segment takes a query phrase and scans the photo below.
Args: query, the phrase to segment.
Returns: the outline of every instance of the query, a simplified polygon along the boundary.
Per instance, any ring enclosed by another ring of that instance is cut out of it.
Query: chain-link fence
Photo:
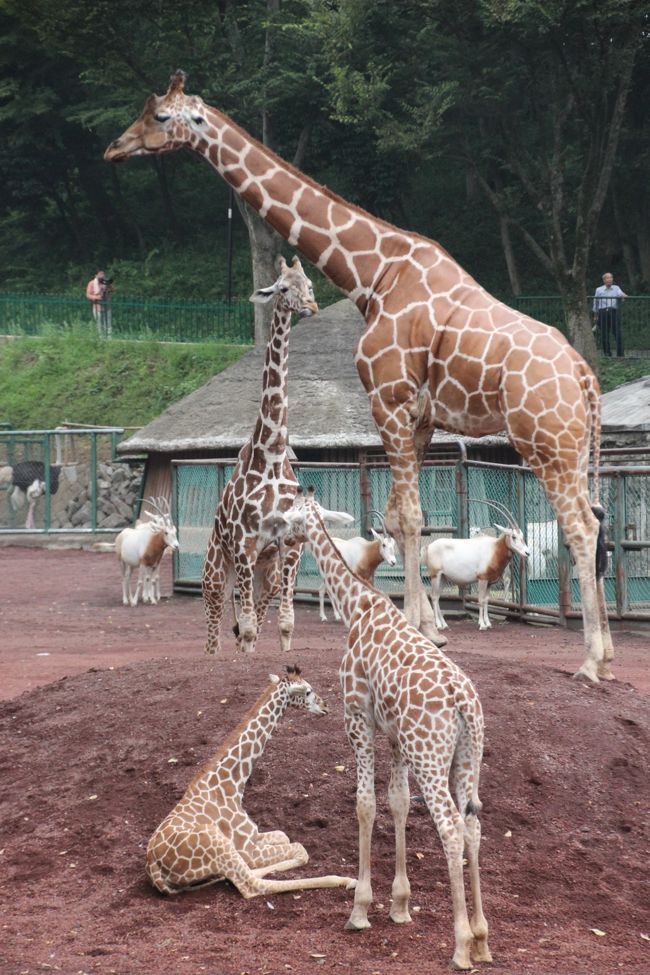
[[[110,532],[131,525],[141,492],[142,466],[132,468],[117,459],[116,446],[124,432],[122,428],[77,429],[63,426],[52,430],[0,430],[0,533]]]
[[[505,506],[523,530],[532,553],[527,560],[513,558],[502,579],[492,587],[490,604],[523,617],[533,614],[563,621],[580,613],[579,583],[564,539],[540,483],[526,467],[463,460],[458,463],[426,463],[420,474],[420,494],[424,520],[423,545],[435,537],[468,537],[481,532],[495,535],[504,521],[486,501],[495,501]],[[612,616],[650,618],[650,467],[608,467],[601,469],[601,500],[606,511],[606,526],[611,554],[605,581],[606,596]],[[233,470],[233,462],[181,461],[173,463],[173,501],[180,546],[174,565],[175,588],[193,589],[200,585],[203,563],[219,497]],[[368,535],[370,525],[380,526],[380,519],[372,512],[385,510],[392,480],[388,467],[374,463],[336,465],[294,464],[295,475],[304,487],[312,485],[323,507],[349,512],[356,520],[350,528],[332,530],[338,536]],[[374,579],[377,587],[399,598],[403,592],[403,567],[399,562],[394,568],[381,564]],[[320,575],[311,553],[304,551],[297,582],[298,592],[313,593],[320,587]],[[476,585],[461,591],[449,584],[442,592],[471,606],[475,603]],[[423,567],[423,583],[429,584]]]
[[[76,328],[97,330],[103,337],[138,340],[144,339],[174,342],[220,342],[228,344],[252,344],[254,340],[254,312],[252,304],[248,300],[239,299],[209,302],[195,302],[178,299],[173,301],[115,296],[109,303],[101,303],[101,313],[95,323],[89,301],[63,295],[13,294],[0,294],[0,335],[42,335],[54,329]]]

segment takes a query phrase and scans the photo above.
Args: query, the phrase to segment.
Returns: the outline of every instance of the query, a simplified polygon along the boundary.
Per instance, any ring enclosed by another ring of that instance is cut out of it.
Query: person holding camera
[[[112,333],[112,322],[111,299],[113,288],[113,278],[107,278],[104,271],[98,270],[95,275],[88,283],[86,289],[86,297],[91,303],[92,313],[97,326],[99,335],[109,338]]]

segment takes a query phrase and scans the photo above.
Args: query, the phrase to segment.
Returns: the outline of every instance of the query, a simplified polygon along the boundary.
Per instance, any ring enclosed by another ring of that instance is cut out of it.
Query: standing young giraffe
[[[283,881],[262,879],[268,873],[293,869],[306,863],[309,857],[301,843],[291,843],[285,833],[278,831],[261,833],[243,809],[242,799],[245,785],[279,721],[290,706],[318,715],[327,714],[327,707],[300,674],[299,667],[288,667],[286,676],[281,679],[271,674],[271,683],[216,754],[191,782],[183,797],[152,835],[147,848],[146,871],[151,882],[161,893],[172,894],[192,887],[203,886],[227,879],[247,898],[294,890],[355,885],[353,879],[334,875]]]
[[[292,312],[310,316],[318,311],[311,284],[296,256],[290,267],[280,258],[281,275],[272,286],[256,291],[251,300],[266,301],[276,298],[264,365],[261,402],[253,434],[241,450],[233,473],[223,492],[216,511],[214,527],[207,549],[202,578],[203,595],[208,627],[207,653],[219,651],[221,625],[227,600],[236,581],[240,597],[240,614],[234,630],[239,644],[246,652],[252,652],[271,599],[280,592],[278,622],[282,650],[289,651],[294,625],[293,592],[302,546],[280,543],[275,535],[277,517],[290,506],[297,492],[298,484],[287,456],[287,392],[288,348]]]
[[[188,147],[204,157],[255,210],[356,303],[368,326],[357,347],[356,364],[392,471],[392,484],[386,510],[386,526],[399,542],[405,566],[405,611],[409,620],[438,645],[443,646],[419,572],[419,549],[422,519],[417,476],[435,427],[474,438],[506,430],[512,443],[542,483],[574,556],[580,583],[586,657],[578,673],[590,679],[611,678],[612,643],[607,618],[603,580],[596,574],[596,544],[601,516],[597,476],[600,433],[599,385],[590,368],[559,332],[497,301],[471,278],[437,242],[394,227],[350,204],[285,162],[216,109],[184,93],[185,74],[176,71],[164,96],[150,96],[140,117],[104,152],[111,162]],[[594,511],[589,497],[588,464],[591,439],[594,447]]]
[[[371,875],[371,840],[375,815],[374,738],[376,727],[388,737],[392,754],[389,788],[389,803],[395,826],[396,868],[392,891],[391,919],[397,923],[410,922],[409,907],[410,887],[406,871],[405,825],[409,807],[408,772],[412,771],[440,835],[448,865],[454,918],[455,946],[452,965],[461,970],[470,969],[473,962],[492,960],[487,940],[488,928],[482,909],[479,868],[480,827],[478,787],[483,748],[483,717],[480,702],[471,681],[441,651],[433,647],[388,598],[351,571],[324,526],[311,488],[306,498],[300,494],[285,516],[289,536],[307,544],[350,632],[339,672],[343,691],[346,731],[355,754],[357,769],[357,813],[359,825],[359,873],[352,912],[346,927],[354,931],[369,928],[368,910],[372,900]],[[474,914],[468,919],[463,876],[463,850],[467,855]]]

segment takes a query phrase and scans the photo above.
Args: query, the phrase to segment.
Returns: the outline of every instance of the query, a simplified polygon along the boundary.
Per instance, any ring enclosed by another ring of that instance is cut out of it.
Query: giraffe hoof
[[[599,679],[595,669],[590,664],[584,664],[572,677],[577,680],[587,681],[591,683],[598,683]]]
[[[371,925],[367,918],[353,921],[352,918],[348,920],[345,925],[345,930],[349,931],[357,932],[368,929],[372,926]]]
[[[486,945],[480,948],[472,948],[471,953],[472,961],[475,963],[493,963],[493,958],[489,949]]]
[[[411,923],[412,919],[407,909],[406,911],[391,913],[389,915],[392,921],[397,924],[404,924]]]
[[[609,664],[606,664],[598,667],[597,675],[600,680],[612,681],[616,679],[613,673]]]

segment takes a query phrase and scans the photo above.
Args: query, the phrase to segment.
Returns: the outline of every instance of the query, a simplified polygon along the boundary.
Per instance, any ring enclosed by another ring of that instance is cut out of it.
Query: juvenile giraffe
[[[318,715],[327,714],[327,706],[302,677],[298,667],[288,667],[286,675],[281,678],[271,674],[271,683],[215,755],[190,783],[183,797],[152,835],[147,848],[146,871],[151,882],[161,893],[174,894],[192,887],[208,885],[225,879],[231,882],[245,898],[301,889],[354,886],[354,879],[335,875],[279,881],[263,879],[268,873],[293,869],[306,863],[309,857],[301,843],[292,843],[282,831],[261,833],[244,810],[242,800],[245,785],[278,723],[288,708],[293,707]]]
[[[107,161],[190,148],[206,159],[262,217],[356,303],[368,323],[356,351],[356,363],[392,471],[392,484],[386,510],[386,525],[402,550],[405,572],[405,612],[409,620],[438,645],[444,645],[418,572],[422,516],[418,485],[419,471],[435,427],[473,438],[506,430],[512,443],[542,483],[574,556],[580,584],[586,657],[578,673],[594,681],[612,678],[613,647],[608,625],[603,580],[595,571],[599,508],[598,471],[601,420],[598,382],[589,367],[558,331],[500,303],[467,274],[438,243],[411,232],[401,230],[353,206],[292,167],[199,97],[184,94],[184,72],[175,72],[165,96],[150,96],[140,117],[104,152]],[[592,439],[594,452],[593,510],[588,487],[588,459]]]
[[[220,630],[226,603],[236,581],[239,590],[241,610],[235,630],[240,647],[251,653],[271,599],[280,592],[278,620],[282,650],[289,651],[294,626],[293,593],[302,546],[293,544],[280,545],[274,534],[277,517],[292,504],[298,485],[287,456],[287,392],[288,348],[292,312],[310,316],[318,311],[310,282],[296,256],[290,267],[280,258],[281,273],[276,283],[255,293],[253,301],[267,301],[275,297],[274,313],[266,352],[259,412],[252,436],[242,448],[232,475],[223,492],[216,511],[214,527],[208,546],[203,571],[202,584],[208,631],[206,651],[213,654],[219,650]]]
[[[452,966],[460,970],[470,969],[473,962],[492,960],[487,940],[488,928],[482,908],[479,869],[480,826],[478,789],[484,730],[481,704],[471,681],[438,649],[433,647],[388,598],[351,571],[324,526],[311,488],[306,499],[301,494],[285,517],[290,534],[309,545],[329,592],[333,595],[349,631],[347,645],[340,668],[347,735],[355,753],[357,769],[357,813],[359,825],[359,875],[348,930],[369,928],[368,910],[372,900],[371,875],[371,839],[375,815],[374,736],[377,728],[389,737],[392,756],[388,799],[395,826],[396,862],[390,917],[397,923],[408,923],[410,887],[406,871],[405,825],[409,807],[408,771],[412,771],[440,835],[449,869],[454,919],[455,947]],[[467,856],[474,914],[468,919],[463,876],[463,849]]]

